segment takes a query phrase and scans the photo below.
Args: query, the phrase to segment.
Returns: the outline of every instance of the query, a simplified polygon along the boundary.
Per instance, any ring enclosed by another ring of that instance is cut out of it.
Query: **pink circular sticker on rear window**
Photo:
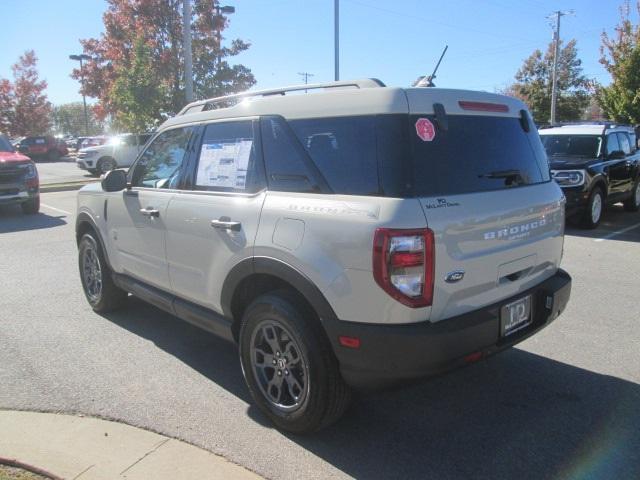
[[[432,122],[427,118],[419,118],[416,122],[415,126],[418,137],[422,140],[428,142],[432,141],[435,137],[435,128]]]

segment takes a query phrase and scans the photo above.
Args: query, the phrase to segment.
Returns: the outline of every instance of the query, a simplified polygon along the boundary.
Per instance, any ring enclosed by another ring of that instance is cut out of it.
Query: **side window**
[[[617,137],[618,136],[614,133],[607,135],[607,155],[611,155],[613,152],[620,151],[621,149]]]
[[[622,151],[623,151],[625,155],[629,155],[631,152],[631,145],[629,139],[629,138],[626,133],[624,133],[618,132],[617,134],[619,143]]]
[[[315,168],[296,139],[287,127],[286,121],[280,117],[262,117],[261,122],[261,128],[263,148],[265,156],[265,164],[269,189],[274,191],[295,192],[318,192],[322,190],[315,180]]]
[[[264,185],[262,169],[259,159],[254,130],[254,122],[250,120],[208,124],[205,129],[198,159],[194,186],[195,190],[225,191],[254,193],[262,189]]]
[[[376,149],[376,128],[374,116],[360,116],[356,117],[341,117],[314,119],[294,120],[289,122],[293,130],[315,164],[335,193],[351,195],[378,195],[380,191],[378,180],[378,173]]]
[[[122,145],[127,146],[135,146],[136,138],[134,135],[127,135],[122,138]]]
[[[187,147],[193,131],[191,127],[174,129],[166,131],[157,136],[140,157],[132,170],[132,186],[169,189],[177,188],[181,169],[187,155]]]
[[[151,136],[150,134],[142,134],[144,135],[139,135],[137,139],[138,146],[140,147],[144,146]]]

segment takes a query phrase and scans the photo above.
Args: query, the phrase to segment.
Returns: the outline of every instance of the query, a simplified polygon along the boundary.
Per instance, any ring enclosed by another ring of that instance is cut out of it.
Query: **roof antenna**
[[[422,76],[417,79],[412,85],[414,87],[435,87],[433,81],[436,77],[436,73],[445,54],[448,48],[448,45],[446,45],[438,61],[432,74],[428,76]]]

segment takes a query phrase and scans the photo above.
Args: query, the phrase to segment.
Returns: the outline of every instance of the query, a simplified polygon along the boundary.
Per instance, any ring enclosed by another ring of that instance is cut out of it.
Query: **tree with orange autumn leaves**
[[[13,83],[6,79],[0,79],[0,132],[13,136],[41,135],[48,132],[50,125],[50,118],[52,107],[44,92],[47,87],[47,81],[39,79],[37,68],[37,58],[33,50],[27,50],[12,67],[14,79]]]
[[[138,116],[135,105],[147,103],[144,95],[148,95],[157,107],[154,113],[156,123],[180,110],[185,105],[182,33],[182,0],[107,0],[108,6],[103,16],[105,31],[101,37],[81,40],[83,52],[92,58],[85,63],[83,93],[99,100],[93,110],[100,119],[109,115],[124,127],[130,123],[139,124],[142,115],[150,124],[148,107]],[[232,40],[227,46],[218,45],[217,32],[222,32],[229,23],[225,15],[216,15],[217,0],[193,0],[192,35],[194,86],[195,98],[204,98],[243,91],[255,84],[255,78],[247,66],[230,64],[229,59],[247,49],[251,45],[239,39]],[[136,81],[122,81],[133,72],[152,80],[143,88],[136,88]],[[74,69],[72,77],[80,80],[80,69]],[[130,91],[122,86],[133,84]],[[142,54],[149,58],[136,58]]]

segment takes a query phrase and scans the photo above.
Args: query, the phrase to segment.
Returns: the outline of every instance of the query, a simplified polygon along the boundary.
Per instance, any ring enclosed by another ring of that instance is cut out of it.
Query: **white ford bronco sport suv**
[[[103,312],[124,305],[128,292],[197,326],[238,343],[243,374],[255,402],[279,428],[298,433],[318,430],[340,417],[348,404],[351,388],[373,388],[440,372],[510,347],[545,327],[563,311],[570,297],[571,277],[559,268],[564,242],[564,197],[558,184],[551,180],[547,160],[532,118],[519,100],[494,94],[433,88],[388,88],[375,79],[252,92],[191,103],[160,127],[128,173],[113,169],[99,182],[79,191],[76,227],[80,274],[85,294],[94,311]]]

